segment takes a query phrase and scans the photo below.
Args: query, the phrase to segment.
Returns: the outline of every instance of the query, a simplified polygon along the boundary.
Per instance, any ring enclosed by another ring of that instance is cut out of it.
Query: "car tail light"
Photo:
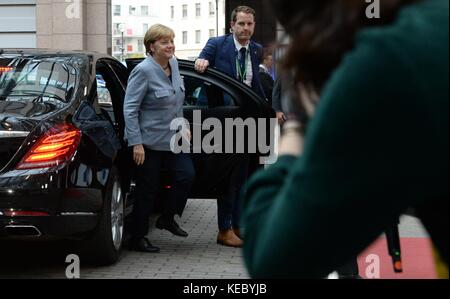
[[[81,131],[72,125],[70,124],[62,124],[54,127],[48,130],[34,145],[27,153],[15,169],[30,169],[51,167],[59,165],[71,159],[79,144],[81,137]]]
[[[11,67],[1,67],[0,65],[0,73],[5,72],[5,73],[8,72],[12,71],[14,69]]]
[[[9,211],[4,211],[3,214],[8,217],[30,217],[49,216],[50,216],[49,213],[45,212],[31,211],[21,211],[7,210]]]

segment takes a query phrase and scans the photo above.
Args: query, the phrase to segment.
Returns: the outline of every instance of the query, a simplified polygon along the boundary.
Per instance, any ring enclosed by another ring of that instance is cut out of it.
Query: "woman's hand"
[[[145,152],[144,148],[142,144],[138,144],[140,145],[134,145],[133,148],[133,159],[138,166],[142,165],[144,163],[145,159]]]
[[[191,143],[192,138],[192,134],[189,128],[183,128],[181,132],[181,136],[189,143]]]
[[[189,128],[188,130],[187,128],[186,132],[186,136],[189,142],[192,140],[192,134]]]

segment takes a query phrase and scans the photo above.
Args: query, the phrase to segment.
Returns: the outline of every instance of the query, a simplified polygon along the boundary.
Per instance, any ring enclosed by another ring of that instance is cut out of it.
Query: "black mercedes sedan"
[[[128,68],[112,57],[96,53],[40,50],[0,49],[0,240],[17,239],[36,239],[40,240],[67,239],[79,241],[95,263],[104,265],[116,262],[120,256],[124,235],[125,217],[130,214],[133,206],[133,165],[130,153],[123,139],[124,129],[123,102],[129,73],[139,60],[128,60]],[[194,116],[194,111],[200,111],[202,120],[213,116],[221,122],[228,118],[247,118],[268,120],[274,117],[274,112],[266,100],[260,98],[246,86],[212,69],[203,74],[196,73],[192,62],[180,60],[180,70],[185,82],[186,96],[184,112],[192,127],[202,126]],[[236,155],[223,153],[210,153],[203,150],[192,150],[196,169],[196,179],[191,198],[216,198],[222,192],[226,192],[223,187],[230,177],[230,166]],[[268,152],[251,152],[255,160]],[[161,198],[169,187],[162,181]],[[236,126],[246,126],[243,122]]]

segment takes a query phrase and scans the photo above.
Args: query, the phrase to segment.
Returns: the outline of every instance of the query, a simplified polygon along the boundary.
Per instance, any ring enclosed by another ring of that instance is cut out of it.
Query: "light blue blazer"
[[[172,72],[172,83],[160,65],[150,55],[134,68],[129,77],[124,104],[125,132],[125,139],[130,147],[131,146],[142,144],[147,148],[160,151],[170,151],[170,141],[172,137],[176,132],[170,130],[170,124],[172,120],[179,117],[183,117],[183,106],[185,95],[185,89],[183,81],[180,75],[177,59],[173,58],[169,61]]]

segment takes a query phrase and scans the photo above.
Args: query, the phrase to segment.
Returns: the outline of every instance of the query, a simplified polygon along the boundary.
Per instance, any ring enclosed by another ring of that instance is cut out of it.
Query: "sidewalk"
[[[170,232],[153,228],[148,237],[153,244],[161,248],[161,252],[157,254],[141,253],[124,250],[121,261],[115,266],[100,268],[82,268],[82,278],[175,278],[196,279],[200,278],[217,279],[249,278],[243,263],[241,249],[227,247],[216,244],[217,228],[217,213],[216,200],[190,199],[187,205],[182,218],[176,220],[190,235],[186,238],[173,236]]]

